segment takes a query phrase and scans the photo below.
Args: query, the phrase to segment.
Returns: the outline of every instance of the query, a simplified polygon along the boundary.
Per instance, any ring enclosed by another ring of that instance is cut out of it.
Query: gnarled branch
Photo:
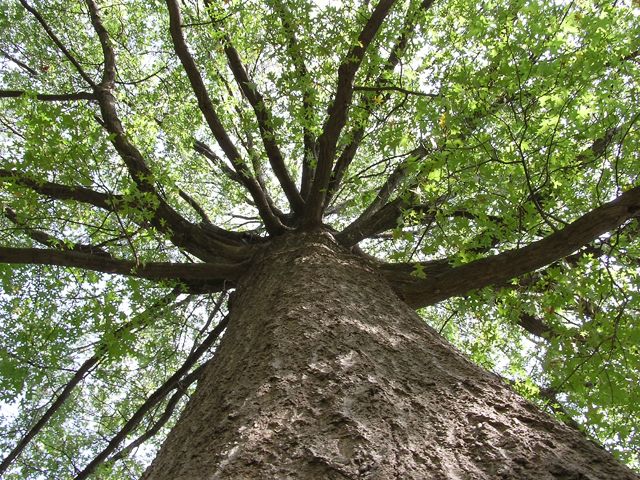
[[[104,127],[111,135],[111,142],[125,164],[130,175],[141,192],[149,193],[153,196],[155,201],[146,207],[153,213],[150,221],[153,226],[167,235],[176,246],[184,249],[205,260],[211,260],[215,258],[225,256],[224,250],[230,246],[223,237],[215,240],[201,236],[197,226],[188,221],[166,202],[155,187],[152,172],[146,163],[142,154],[134,144],[130,141],[125,132],[117,112],[116,101],[112,91],[115,83],[116,67],[115,53],[109,35],[102,22],[99,10],[94,0],[85,0],[89,9],[92,25],[99,39],[104,59],[104,66],[102,80],[94,89],[99,103]]]

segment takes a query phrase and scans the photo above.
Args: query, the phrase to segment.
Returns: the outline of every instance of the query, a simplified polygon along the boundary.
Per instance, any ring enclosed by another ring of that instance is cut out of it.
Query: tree
[[[375,2],[187,1],[109,3],[97,0],[17,0],[1,11],[2,244],[0,250],[3,320],[0,397],[4,405],[1,471],[9,478],[133,478],[140,476],[167,432],[172,430],[145,478],[415,478],[638,478],[588,439],[598,440],[631,466],[638,468],[640,337],[638,279],[640,195],[638,149],[639,8],[632,2],[560,1],[452,2],[379,0]],[[443,336],[457,345],[486,371],[466,360]]]

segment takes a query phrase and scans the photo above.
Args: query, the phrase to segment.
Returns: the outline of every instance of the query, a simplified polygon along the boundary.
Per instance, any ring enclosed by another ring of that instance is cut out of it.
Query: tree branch
[[[55,399],[46,411],[22,438],[14,448],[5,458],[0,465],[0,476],[4,473],[15,459],[19,456],[33,439],[44,427],[68,399],[74,389],[99,362],[106,351],[106,347],[102,342],[96,350],[96,353],[86,360],[74,374],[64,387],[62,391]],[[121,337],[124,333],[141,324],[141,318],[156,318],[150,317],[150,313],[169,304],[178,294],[178,289],[175,289],[153,304],[147,309],[116,330],[113,335],[116,339]]]
[[[405,203],[403,199],[398,198],[381,208],[373,215],[359,222],[355,221],[339,233],[335,235],[336,240],[345,247],[351,247],[357,244],[361,241],[378,233],[394,228],[398,225],[398,219],[402,212],[402,208]]]
[[[390,91],[395,91],[407,95],[411,95],[436,98],[440,95],[432,93],[428,93],[406,89],[401,87],[395,86],[381,86],[354,86],[354,91],[367,91],[371,92]]]
[[[226,315],[211,332],[198,348],[191,353],[181,367],[162,385],[152,393],[120,430],[110,441],[106,448],[101,451],[75,478],[75,480],[81,480],[85,479],[101,464],[105,461],[108,457],[126,438],[137,426],[148,412],[157,404],[165,398],[169,392],[178,386],[182,378],[189,370],[215,342],[226,327],[230,318]]]
[[[95,88],[96,85],[92,78],[86,73],[80,64],[60,40],[37,10],[29,5],[26,0],[19,0],[23,7],[33,15],[43,28],[49,37],[63,54],[72,64],[81,76],[91,87]]]
[[[288,43],[288,51],[294,66],[295,71],[302,84],[302,105],[303,115],[312,114],[314,106],[313,97],[313,90],[310,85],[311,80],[308,69],[300,52],[298,43],[293,26],[289,19],[290,13],[285,2],[277,0],[275,2],[275,8],[278,12]],[[307,199],[310,191],[311,185],[315,170],[315,163],[317,159],[316,144],[316,139],[306,121],[302,125],[303,133],[303,160],[301,180],[300,193],[303,199]]]
[[[249,169],[236,147],[231,140],[223,126],[214,108],[201,75],[194,60],[189,51],[181,29],[182,19],[178,2],[174,0],[166,0],[169,14],[170,32],[175,52],[179,58],[190,82],[193,91],[197,99],[199,108],[216,140],[236,171],[241,182],[251,195],[268,231],[275,234],[282,232],[286,229],[270,208],[267,199],[268,194],[260,186],[254,178],[250,176]]]
[[[280,149],[275,139],[275,132],[272,127],[273,123],[272,115],[265,103],[264,98],[248,75],[236,50],[229,39],[225,37],[225,45],[224,49],[229,66],[240,89],[253,108],[265,150],[272,169],[280,184],[288,200],[293,211],[299,214],[303,212],[304,202],[288,172]]]
[[[71,200],[92,205],[108,211],[115,211],[118,205],[122,205],[125,202],[123,196],[103,193],[85,187],[77,186],[71,186],[45,181],[32,177],[27,173],[16,170],[0,169],[0,183],[12,183],[19,186],[27,188],[35,192],[53,199],[60,200]]]
[[[368,120],[375,106],[372,100],[367,100],[364,106],[367,113],[362,125],[357,127],[351,134],[351,140],[343,150],[337,160],[329,181],[325,203],[329,203],[338,189],[344,175],[353,160],[358,149],[365,135],[365,124]],[[410,34],[414,29],[416,24],[414,12],[409,11],[406,18],[401,32],[396,41],[382,70],[375,81],[373,87],[354,87],[354,90],[397,90],[397,87],[390,87],[386,85],[386,75],[392,72],[399,63],[401,54],[406,49]],[[433,5],[433,0],[423,0],[417,9],[426,11]]]
[[[95,95],[91,92],[74,92],[76,93],[58,94],[35,94],[35,99],[43,101],[65,101],[86,100],[90,101],[96,99]],[[21,90],[0,90],[0,98],[18,98],[25,96],[32,95],[32,93]]]
[[[427,154],[426,148],[420,146],[408,154],[408,158],[402,160],[388,177],[377,193],[375,198],[361,214],[361,215],[344,229],[336,238],[346,246],[350,246],[355,245],[354,240],[359,241],[373,234],[373,230],[379,228],[379,219],[372,220],[376,215],[380,215],[385,218],[394,212],[400,213],[400,208],[389,208],[386,203],[392,194],[400,185],[406,177],[409,165],[413,161],[417,161]],[[398,215],[395,215],[393,227],[397,222]]]
[[[321,224],[325,200],[326,191],[331,175],[338,140],[346,121],[353,94],[353,81],[365,55],[366,51],[396,0],[380,0],[357,39],[356,45],[351,48],[338,68],[338,75],[336,91],[328,110],[328,115],[323,127],[322,133],[318,139],[318,159],[317,166],[306,208],[304,221],[306,228],[312,228]]]
[[[136,439],[107,459],[104,463],[112,463],[125,457],[134,449],[141,445],[149,439],[156,435],[161,428],[170,420],[178,403],[186,394],[189,387],[195,382],[199,380],[208,363],[208,361],[198,367],[179,381],[175,392],[166,404],[164,412],[152,426]]]
[[[83,363],[64,387],[61,393],[55,399],[48,409],[20,440],[10,453],[5,457],[0,465],[0,476],[4,473],[32,440],[50,420],[65,402],[76,387],[99,361],[100,357],[95,354]]]
[[[181,189],[178,189],[179,196],[199,215],[202,221],[207,224],[213,224],[205,211],[202,206],[197,203],[196,200],[187,193]]]
[[[99,192],[82,186],[71,186],[45,181],[32,177],[27,173],[15,170],[0,169],[0,183],[11,183],[26,188],[55,200],[71,200],[92,205],[110,212],[118,212],[130,204],[124,196],[116,194],[110,194]],[[216,246],[216,253],[221,253],[223,258],[236,259],[244,258],[246,254],[244,251],[242,234],[228,231],[214,225],[207,225],[205,229],[189,224],[188,228],[192,236],[190,240],[197,239],[202,244],[210,243],[209,248]],[[171,234],[175,237],[186,235],[187,231],[183,230]],[[144,206],[137,202],[131,206],[142,211]],[[207,258],[213,259],[217,257],[207,254]]]
[[[166,280],[174,280],[188,283],[194,281],[234,281],[241,275],[246,267],[244,263],[186,263],[152,262],[138,264],[132,261],[82,252],[32,248],[18,248],[0,247],[0,263],[15,264],[48,265],[78,268],[113,274],[117,274],[157,281]]]
[[[537,337],[547,340],[557,335],[550,326],[541,319],[540,318],[524,312],[518,317],[518,323],[524,330]]]
[[[94,0],[85,0],[89,10],[92,24],[101,44],[104,60],[104,68],[101,82],[95,89],[102,115],[103,125],[112,137],[111,142],[125,164],[131,177],[140,191],[151,194],[155,201],[146,206],[153,214],[150,222],[159,231],[165,233],[176,246],[184,249],[204,260],[211,260],[226,256],[229,250],[234,248],[225,238],[203,237],[199,228],[188,221],[169,205],[155,188],[153,174],[147,165],[140,151],[128,139],[117,113],[115,97],[112,92],[115,83],[116,67],[115,54],[108,33],[101,20],[98,8]]]
[[[238,173],[232,169],[219,157],[212,151],[210,147],[201,141],[195,140],[194,143],[194,150],[198,153],[202,155],[210,161],[212,165],[218,165],[221,169],[224,175],[225,175],[231,180],[244,186],[243,182]]]
[[[373,203],[357,219],[336,235],[336,239],[346,247],[350,247],[375,234],[397,227],[399,219],[403,211],[409,210],[425,214],[427,221],[432,221],[437,207],[449,197],[444,196],[438,199],[434,205],[413,204],[411,196],[407,198],[399,197],[376,210],[374,207],[381,205],[379,199],[388,199],[384,194],[389,191],[390,186],[395,187],[397,180],[396,176],[402,172],[403,164],[400,164],[384,184]],[[603,155],[607,148],[613,141],[616,135],[620,130],[619,126],[608,129],[603,136],[598,138],[585,150],[576,156],[576,161],[583,163],[592,158],[598,158]],[[463,217],[473,219],[478,218],[471,212],[463,209],[459,209],[452,212],[453,216]],[[411,152],[419,158],[428,153],[422,145]],[[504,220],[499,217],[489,215],[489,218],[494,222],[504,224]],[[499,239],[493,235],[489,248],[493,248],[499,243]],[[482,249],[473,248],[469,251],[475,253],[482,253]]]
[[[484,258],[456,267],[448,267],[442,272],[424,279],[412,278],[410,274],[405,274],[402,282],[396,282],[395,291],[410,305],[416,308],[431,305],[450,297],[464,294],[465,292],[504,282],[542,267],[552,262],[570,255],[581,247],[593,241],[600,236],[620,226],[640,213],[640,187],[635,187],[622,194],[617,198],[596,208],[554,233],[527,246]],[[380,268],[384,272],[386,267]],[[393,275],[390,280],[395,280]]]
[[[53,236],[43,231],[31,228],[19,219],[15,211],[6,206],[3,211],[4,216],[17,226],[21,228],[26,235],[37,242],[49,247],[65,251],[73,251],[110,257],[112,256],[106,251],[96,246],[72,242],[72,243],[67,242]]]
[[[25,63],[21,61],[2,49],[0,49],[0,55],[6,58],[28,73],[33,77],[38,77],[38,72]]]
[[[377,234],[398,227],[403,211],[409,210],[420,213],[425,215],[425,220],[430,221],[434,218],[436,210],[448,197],[444,195],[437,199],[433,205],[427,204],[413,204],[411,200],[415,196],[411,194],[409,198],[399,197],[389,202],[367,217],[364,218],[360,221],[355,221],[335,236],[336,240],[346,247],[350,247],[365,239]]]
[[[161,417],[150,428],[137,438],[108,459],[105,463],[109,463],[114,462],[126,456],[129,452],[143,443],[150,438],[154,436],[171,417],[179,400],[185,395],[189,386],[200,378],[204,370],[211,360],[209,359],[179,381],[177,385],[177,390],[169,400]],[[203,331],[210,325],[215,316],[219,313],[226,295],[221,294],[217,300],[212,310],[209,315]],[[227,321],[224,317],[222,321]]]

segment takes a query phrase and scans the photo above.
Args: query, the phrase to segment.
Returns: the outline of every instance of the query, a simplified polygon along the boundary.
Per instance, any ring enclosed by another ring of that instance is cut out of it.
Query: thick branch
[[[539,338],[548,339],[556,335],[554,331],[553,331],[551,327],[538,317],[523,312],[518,319],[518,324],[525,330],[531,334]]]
[[[126,457],[133,450],[157,434],[160,430],[171,418],[179,401],[185,396],[189,387],[194,383],[199,380],[209,362],[205,362],[179,381],[175,392],[168,401],[162,414],[154,423],[150,428],[137,438],[106,460],[106,463],[111,463]]]
[[[118,460],[128,455],[129,452],[143,443],[150,438],[154,436],[171,417],[179,400],[185,395],[187,390],[190,385],[199,379],[207,365],[212,360],[209,359],[179,381],[177,386],[177,390],[167,403],[165,407],[165,410],[161,416],[150,428],[137,438],[108,459],[105,463],[110,463]],[[219,313],[226,295],[221,294],[208,317],[206,325],[209,325],[217,314]],[[229,320],[225,317],[221,322],[226,322]]]
[[[43,181],[32,177],[21,171],[0,169],[0,182],[11,183],[28,188],[35,192],[57,200],[70,200],[90,204],[107,211],[119,211],[128,205],[138,209],[144,208],[139,202],[129,203],[122,195],[102,193],[85,187],[75,186],[69,186],[52,182]],[[214,225],[207,224],[203,228],[207,235],[221,241],[232,241],[236,244],[240,244],[244,241],[242,233],[228,231]],[[237,258],[239,252],[234,252],[232,247],[220,246],[226,256]]]
[[[396,176],[404,171],[401,163],[396,170],[382,187],[373,203],[357,219],[336,235],[336,239],[345,246],[350,247],[373,235],[396,227],[403,211],[410,210],[416,213],[425,214],[425,221],[433,221],[436,207],[446,200],[446,196],[441,197],[434,205],[413,204],[411,195],[407,198],[399,197],[379,208],[380,199],[388,199],[386,193],[391,191],[389,187],[395,188],[397,181]],[[595,140],[589,148],[577,155],[576,160],[580,162],[586,161],[590,158],[598,158],[604,153],[619,131],[619,126],[607,130],[603,136]],[[463,209],[459,209],[452,212],[453,216],[478,219],[473,213]],[[492,236],[489,247],[478,248],[474,247],[469,250],[474,253],[482,253],[483,249],[495,247],[500,241],[496,236]],[[412,154],[419,158],[428,153],[422,146],[415,149]],[[492,222],[504,224],[504,220],[499,217],[489,215]],[[486,234],[481,232],[480,237]]]
[[[186,263],[152,262],[137,264],[131,261],[82,252],[32,248],[16,248],[0,247],[0,263],[15,264],[50,265],[85,269],[112,274],[118,274],[151,280],[174,280],[187,282],[196,281],[232,281],[238,278],[246,268],[246,264],[202,263]]]
[[[369,237],[381,232],[394,228],[398,225],[398,219],[402,212],[402,208],[405,202],[400,197],[384,206],[374,215],[360,221],[354,221],[346,228],[335,236],[338,242],[346,247],[350,247]]]
[[[574,429],[582,432],[584,431],[584,427],[574,420],[573,416],[564,408],[561,401],[557,398],[558,392],[553,388],[550,387],[546,388],[541,388],[538,395],[547,402],[547,406],[557,415],[561,418],[559,419],[568,426]]]
[[[328,204],[337,190],[347,169],[353,160],[358,149],[365,135],[365,125],[375,106],[373,100],[368,100],[365,105],[366,116],[362,125],[357,127],[352,133],[350,142],[343,150],[335,164],[327,189],[326,203]],[[416,23],[416,14],[410,10],[407,14],[401,34],[398,37],[381,72],[376,79],[373,87],[354,87],[354,90],[370,90],[374,91],[385,90],[405,90],[386,85],[386,75],[393,71],[400,61],[400,57],[406,48],[409,40],[410,35],[414,30]],[[433,0],[423,0],[419,6],[419,10],[427,10],[433,5]],[[413,92],[407,90],[402,93],[408,94]]]
[[[54,401],[40,418],[21,439],[11,452],[5,457],[0,465],[0,476],[8,469],[11,464],[22,452],[31,441],[49,421],[69,397],[71,393],[75,388],[98,362],[100,357],[95,354],[81,365]]]
[[[349,225],[339,234],[338,238],[340,242],[348,246],[355,245],[354,240],[360,241],[362,239],[373,234],[372,231],[379,228],[380,220],[374,217],[379,216],[386,220],[390,214],[395,215],[394,219],[390,219],[395,227],[400,211],[400,206],[389,208],[387,202],[392,194],[400,185],[406,177],[410,163],[423,157],[427,152],[425,148],[421,146],[415,149],[410,153],[408,158],[402,161],[387,178],[377,193],[375,198],[367,207],[358,218]]]
[[[302,198],[289,174],[279,147],[275,139],[275,132],[272,127],[273,123],[272,116],[265,103],[264,98],[248,75],[242,63],[238,53],[231,43],[230,39],[226,39],[225,50],[229,66],[240,89],[251,105],[254,111],[265,150],[271,166],[294,212],[301,213],[304,206]]]
[[[552,262],[570,255],[581,247],[593,241],[600,236],[620,226],[640,213],[640,187],[634,187],[614,200],[594,209],[558,231],[525,247],[508,251],[478,260],[456,267],[449,267],[441,273],[422,279],[413,278],[406,273],[402,281],[396,283],[396,291],[408,304],[414,307],[428,306],[453,296],[461,295],[468,291],[504,282],[542,267]],[[393,267],[396,271],[392,278],[398,280],[397,267]],[[386,267],[381,267],[384,272]]]
[[[189,51],[181,28],[182,18],[178,2],[174,0],[167,0],[170,25],[170,32],[175,51],[183,66],[191,85],[201,111],[215,138],[225,154],[235,167],[240,166],[239,175],[247,174],[248,170],[242,159],[238,150],[231,140],[215,110],[201,75],[194,60]]]
[[[203,223],[212,224],[212,223],[206,212],[198,202],[186,192],[179,188],[179,196],[192,207],[200,217]]]
[[[219,157],[212,151],[210,147],[201,141],[195,140],[194,145],[194,150],[198,153],[202,155],[210,161],[212,165],[218,165],[221,169],[224,175],[228,177],[231,180],[243,186],[243,182],[238,173],[232,169]]]
[[[336,92],[328,110],[328,116],[323,126],[323,130],[318,140],[318,162],[305,214],[305,225],[310,228],[319,225],[322,219],[326,191],[331,175],[338,139],[346,122],[353,95],[353,84],[355,76],[362,62],[366,51],[396,0],[380,0],[359,36],[355,46],[351,48],[338,68],[338,75]]]
[[[194,60],[189,51],[181,27],[182,19],[178,2],[174,0],[166,0],[169,14],[170,26],[170,32],[175,51],[181,62],[189,80],[201,111],[214,137],[227,157],[232,163],[242,183],[251,195],[268,231],[272,233],[280,233],[285,229],[281,222],[270,209],[267,194],[250,174],[249,169],[224,128],[214,108],[201,75]]]
[[[111,142],[124,162],[130,175],[140,191],[151,194],[155,199],[144,207],[152,211],[151,223],[156,229],[168,235],[169,239],[177,246],[184,249],[205,260],[209,260],[228,255],[225,251],[234,248],[224,239],[215,239],[203,237],[198,227],[188,221],[169,205],[156,189],[153,174],[147,165],[141,153],[129,139],[126,134],[117,112],[116,101],[112,91],[115,83],[116,67],[115,54],[108,33],[101,20],[98,8],[94,0],[85,0],[89,9],[92,24],[101,44],[104,60],[104,68],[101,82],[95,89],[102,115],[103,126],[112,136]]]
[[[151,223],[161,231],[169,234],[189,229],[190,224],[168,205],[155,189],[153,182],[153,175],[146,163],[141,153],[130,141],[127,137],[117,112],[115,98],[112,92],[115,80],[115,54],[109,36],[100,19],[98,8],[93,0],[85,0],[89,9],[92,24],[98,36],[102,48],[104,60],[104,69],[101,84],[95,88],[101,111],[104,128],[112,135],[112,143],[127,167],[130,175],[142,192],[151,193],[156,199],[158,203],[157,207],[149,206],[154,209],[154,217]],[[177,239],[176,245],[188,248],[184,241]]]
[[[287,38],[288,50],[298,78],[302,85],[302,108],[304,117],[311,114],[314,108],[313,99],[313,90],[311,87],[311,81],[308,69],[301,54],[293,26],[290,20],[291,15],[284,1],[275,1],[275,7],[279,14]],[[307,198],[309,194],[315,170],[315,163],[317,159],[316,152],[316,138],[307,124],[307,118],[303,123],[303,162],[301,180],[300,193],[303,199]]]
[[[32,177],[27,173],[15,170],[0,169],[0,183],[12,183],[29,189],[40,194],[56,200],[70,200],[89,204],[111,212],[119,211],[128,205],[127,200],[122,195],[102,193],[85,187],[77,186],[71,186],[45,181]],[[227,258],[237,259],[245,256],[242,234],[228,231],[213,225],[208,225],[202,228],[188,224],[185,228],[172,233],[172,238],[180,238],[190,231],[192,237],[183,241],[197,241],[201,244],[209,243],[209,247],[216,247],[216,252]],[[139,210],[146,208],[137,201],[130,205]]]
[[[35,94],[35,98],[42,101],[64,101],[87,100],[95,100],[96,98],[92,92],[74,92],[76,93],[58,94]],[[31,94],[32,93],[20,90],[0,90],[0,98],[17,98]]]
[[[362,218],[355,221],[335,236],[336,240],[346,247],[350,247],[365,239],[382,232],[396,228],[402,215],[403,211],[409,210],[425,215],[425,220],[430,221],[433,219],[436,209],[440,203],[446,200],[446,196],[440,197],[434,205],[424,204],[412,204],[411,199],[414,195],[410,195],[409,198],[398,197],[385,205],[370,215]]]
[[[77,186],[70,186],[33,178],[27,173],[15,170],[0,169],[0,183],[12,183],[29,189],[35,192],[53,199],[60,200],[70,200],[93,205],[97,207],[108,211],[112,211],[116,210],[116,206],[124,203],[122,196],[103,193],[85,187]]]

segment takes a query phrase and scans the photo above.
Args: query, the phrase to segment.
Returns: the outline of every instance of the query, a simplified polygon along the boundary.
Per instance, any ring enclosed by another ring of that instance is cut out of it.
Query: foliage
[[[147,277],[145,268],[163,262],[187,264],[242,260],[234,251],[320,220],[344,242],[386,261],[411,263],[415,282],[431,280],[436,259],[453,268],[552,236],[588,213],[638,187],[639,149],[640,8],[632,2],[519,0],[475,2],[395,1],[368,45],[361,33],[383,2],[181,1],[180,29],[224,132],[240,154],[235,158],[214,127],[178,47],[169,12],[173,1],[100,2],[72,0],[8,1],[0,11],[0,158],[1,246],[19,249],[43,248],[127,261],[126,276],[109,275],[99,268],[12,260],[10,251],[1,254],[0,406],[0,449],[7,454],[50,405],[87,358],[99,357],[61,407],[10,468],[7,478],[71,478],[79,474],[149,396],[183,363],[222,317],[220,296],[234,282],[219,282],[202,295],[186,277]],[[628,464],[640,469],[640,325],[638,213],[555,259],[472,292],[462,292],[421,310],[426,320],[479,363],[510,380],[526,396],[589,433]],[[170,426],[169,421],[149,443],[99,467],[99,478],[137,478]],[[289,176],[307,203],[321,208],[320,217],[298,211],[273,158],[276,143]],[[172,405],[167,395],[148,412],[119,448],[150,429]],[[236,235],[211,234],[220,250],[197,247],[180,237],[182,227],[190,235],[220,227]],[[91,14],[98,9],[117,62],[110,84],[108,53]],[[339,123],[339,91],[349,82],[348,111],[332,145],[327,131]],[[124,133],[118,130],[100,93],[108,83]],[[174,385],[177,412],[191,390]],[[326,181],[322,185],[323,153],[333,149]],[[236,52],[248,78],[240,82],[232,51]],[[351,82],[340,76],[356,63]],[[377,224],[387,210],[397,213]],[[135,151],[118,141],[126,137]]]

